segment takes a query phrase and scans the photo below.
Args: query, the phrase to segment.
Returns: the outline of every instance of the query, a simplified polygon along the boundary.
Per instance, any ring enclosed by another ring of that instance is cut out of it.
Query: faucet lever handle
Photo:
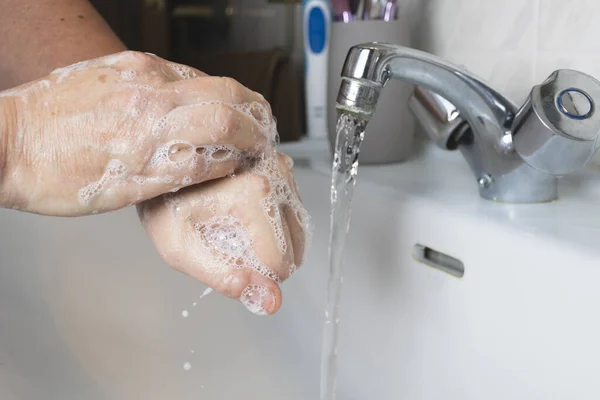
[[[543,83],[534,87],[522,108],[517,113],[513,126],[513,142],[514,148],[527,164],[541,172],[554,175],[564,175],[584,167],[598,149],[600,142],[599,138],[600,132],[600,82],[588,75],[575,70],[556,70]]]
[[[424,88],[416,86],[409,100],[409,108],[431,141],[443,149],[449,150],[453,150],[457,149],[461,138],[468,126],[467,122],[462,117],[458,109],[451,103],[443,97],[436,93]]]

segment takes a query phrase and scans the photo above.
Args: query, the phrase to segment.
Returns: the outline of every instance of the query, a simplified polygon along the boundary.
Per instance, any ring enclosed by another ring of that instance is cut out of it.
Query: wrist
[[[5,207],[9,206],[9,190],[10,172],[9,174],[11,156],[10,151],[12,141],[16,127],[17,115],[15,99],[11,97],[0,97],[0,207]]]

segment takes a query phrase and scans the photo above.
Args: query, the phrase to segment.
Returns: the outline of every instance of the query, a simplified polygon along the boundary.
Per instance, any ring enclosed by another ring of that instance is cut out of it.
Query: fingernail
[[[256,315],[264,316],[269,314],[272,310],[275,304],[275,298],[272,292],[267,287],[259,285],[248,285],[241,294],[240,300],[249,311]]]

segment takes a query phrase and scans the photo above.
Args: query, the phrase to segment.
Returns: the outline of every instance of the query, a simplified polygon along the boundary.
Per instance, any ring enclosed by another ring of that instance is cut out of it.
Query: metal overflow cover
[[[588,118],[594,113],[594,103],[591,97],[587,93],[580,89],[574,88],[569,88],[560,92],[557,98],[558,109],[566,116],[573,119],[583,120]]]

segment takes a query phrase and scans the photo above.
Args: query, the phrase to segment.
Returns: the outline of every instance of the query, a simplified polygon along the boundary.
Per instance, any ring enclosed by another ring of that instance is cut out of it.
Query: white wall
[[[415,37],[423,49],[442,56],[452,62],[466,66],[470,71],[491,83],[506,96],[520,105],[533,85],[541,83],[553,70],[565,68],[579,69],[600,79],[600,2],[591,0],[404,0],[407,8],[421,17],[421,23],[415,29]]]

